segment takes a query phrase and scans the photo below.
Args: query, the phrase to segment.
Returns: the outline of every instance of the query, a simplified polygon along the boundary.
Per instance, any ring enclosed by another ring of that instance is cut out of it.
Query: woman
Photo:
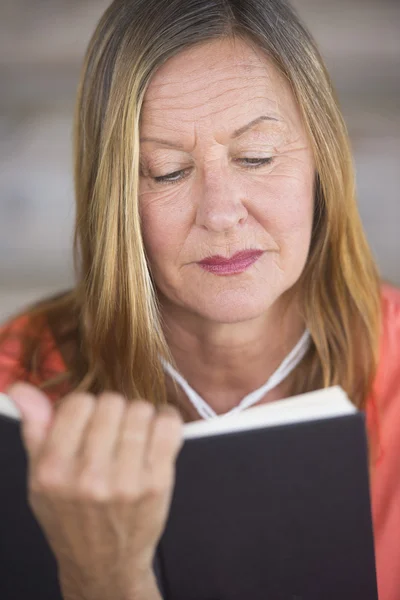
[[[88,49],[76,112],[75,147],[77,285],[72,291],[39,304],[3,327],[1,346],[1,387],[8,390],[23,415],[24,438],[30,460],[30,501],[56,555],[64,598],[160,598],[151,567],[155,547],[164,527],[174,478],[174,462],[181,443],[181,423],[239,408],[242,398],[265,383],[295,346],[294,368],[257,400],[261,403],[339,383],[358,407],[366,411],[371,452],[371,486],[380,600],[400,599],[400,482],[395,453],[400,451],[400,292],[381,284],[362,229],[356,205],[352,164],[346,130],[325,68],[312,39],[287,4],[277,0],[136,0],[113,2],[101,20]]]

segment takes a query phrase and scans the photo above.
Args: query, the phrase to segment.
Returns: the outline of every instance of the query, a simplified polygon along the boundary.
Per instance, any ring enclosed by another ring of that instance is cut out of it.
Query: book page
[[[232,413],[215,417],[209,420],[202,420],[184,425],[184,438],[187,439],[251,429],[281,425],[341,416],[357,412],[357,408],[352,404],[343,390],[338,386],[327,388],[296,396],[290,398],[252,407],[238,413]]]
[[[0,415],[8,417],[15,420],[21,420],[21,415],[17,407],[12,401],[6,394],[0,393]]]

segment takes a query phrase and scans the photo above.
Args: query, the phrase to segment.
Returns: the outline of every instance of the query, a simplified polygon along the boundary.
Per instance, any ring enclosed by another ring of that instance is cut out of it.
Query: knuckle
[[[143,444],[146,440],[146,429],[142,428],[138,430],[137,427],[132,426],[124,428],[121,438],[122,443],[128,443]]]
[[[141,399],[134,399],[130,404],[129,408],[130,412],[134,414],[135,418],[140,418],[138,419],[144,420],[151,419],[155,413],[155,409],[153,405],[149,402],[145,400]]]
[[[99,503],[104,503],[110,501],[110,496],[109,487],[105,478],[99,471],[92,468],[88,468],[82,471],[77,480],[76,487],[76,491],[78,498],[84,501],[89,501]]]
[[[169,473],[165,473],[156,477],[151,477],[148,481],[145,490],[145,496],[149,498],[154,498],[158,497],[163,496],[170,491],[172,484],[172,478]]]
[[[65,474],[60,463],[53,459],[42,463],[38,468],[36,472],[29,480],[29,488],[34,493],[42,493],[60,490],[65,486]]]
[[[131,504],[136,502],[140,500],[141,496],[141,491],[139,487],[132,485],[128,486],[123,483],[121,484],[117,484],[113,487],[112,491],[112,495],[113,499],[116,503],[127,504]]]
[[[178,414],[170,412],[163,412],[158,415],[157,420],[157,427],[158,435],[169,442],[173,443],[177,443],[181,439],[183,435],[183,423],[181,418]]]

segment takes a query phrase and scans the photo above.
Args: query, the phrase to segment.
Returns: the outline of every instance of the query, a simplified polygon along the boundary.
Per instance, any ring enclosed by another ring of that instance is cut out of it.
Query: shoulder
[[[24,366],[23,353],[23,345],[22,340],[29,324],[29,320],[26,316],[22,316],[6,323],[0,327],[0,392],[5,391],[8,386],[15,381],[27,379]]]
[[[381,327],[377,371],[366,404],[366,411],[368,430],[371,438],[375,439],[374,447],[382,446],[382,435],[393,426],[400,432],[400,290],[385,283],[381,289]]]
[[[400,582],[399,576],[400,560],[398,536],[400,520],[400,485],[399,466],[400,444],[400,290],[385,284],[382,288],[381,336],[378,368],[374,384],[366,407],[372,466],[370,473],[371,479],[371,494],[379,594],[383,598],[395,598]]]
[[[0,326],[0,392],[5,391],[13,383],[17,381],[28,381],[39,386],[47,377],[53,377],[57,374],[65,371],[65,366],[61,355],[57,349],[49,327],[43,319],[39,321],[28,314],[13,319]]]
[[[400,388],[400,289],[386,284],[382,285],[381,300],[381,332],[378,369],[376,380],[377,393],[381,395],[395,384]]]
[[[369,433],[379,456],[385,446],[392,448],[395,442],[396,452],[400,451],[400,290],[392,286],[384,284],[381,291],[381,328],[378,361],[376,374],[366,405],[367,424]],[[394,452],[389,452],[388,456],[394,456]]]

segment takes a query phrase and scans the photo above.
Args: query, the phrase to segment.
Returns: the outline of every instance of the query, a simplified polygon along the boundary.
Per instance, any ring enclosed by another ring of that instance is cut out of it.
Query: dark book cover
[[[367,448],[363,413],[356,412],[345,416],[274,426],[186,440],[177,462],[177,476],[168,523],[157,550],[155,566],[164,600],[377,600],[367,461]],[[44,536],[27,503],[27,464],[18,421],[0,415],[0,470],[1,474],[0,503],[0,600],[62,600],[57,577],[57,564]]]
[[[58,582],[57,563],[44,535],[28,505],[27,498],[27,459],[20,435],[20,423],[0,415],[0,576],[0,600],[61,600],[62,598]]]
[[[166,600],[378,600],[377,592],[369,488],[366,438],[363,414],[358,412],[351,415],[188,440],[177,462],[177,480],[168,523],[159,547],[159,557]]]

